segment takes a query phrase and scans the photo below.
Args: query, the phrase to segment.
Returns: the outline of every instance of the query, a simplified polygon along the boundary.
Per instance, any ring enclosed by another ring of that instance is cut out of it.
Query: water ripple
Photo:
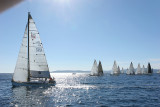
[[[53,73],[55,74],[51,74],[55,77],[57,83],[56,86],[44,87],[12,87],[11,82],[12,74],[0,74],[0,107],[7,106],[15,107],[20,106],[28,107],[29,106],[33,106],[31,107],[37,106],[41,107],[48,106],[54,107],[55,106],[65,106],[69,107],[76,106],[82,107],[80,106],[114,106],[112,107],[119,106],[159,106],[160,104],[160,75],[155,74],[153,75],[141,75],[135,76],[137,75],[131,76],[125,75],[115,76],[111,76],[106,74],[103,76],[99,77],[93,76],[89,76],[89,74],[79,74],[73,75],[70,73]]]

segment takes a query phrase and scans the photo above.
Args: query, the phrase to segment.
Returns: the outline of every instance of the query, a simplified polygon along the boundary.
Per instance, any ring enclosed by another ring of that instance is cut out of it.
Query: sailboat
[[[120,75],[120,67],[118,65],[118,72]]]
[[[158,73],[159,74],[160,74],[160,70],[156,72]]]
[[[119,69],[118,69],[116,61],[115,60],[113,65],[111,74],[114,75],[119,75],[120,73]]]
[[[134,75],[135,74],[134,69],[132,61],[131,63],[129,69],[127,73],[129,75]]]
[[[102,66],[101,61],[99,61],[98,68],[98,74],[99,76],[103,75],[103,70]]]
[[[147,74],[147,70],[146,72],[145,67],[143,64],[142,73],[143,74]]]
[[[32,18],[32,17],[29,12],[28,15],[28,21],[26,26],[25,31],[19,53],[16,65],[13,76],[12,80],[12,84],[13,86],[26,85],[54,85],[55,83],[54,77],[53,79],[50,74],[49,69],[44,51],[42,43],[40,39],[39,33],[36,27],[35,23]]]
[[[142,74],[141,69],[141,67],[139,63],[136,71],[135,74]]]
[[[130,75],[130,72],[128,68],[126,70],[126,74],[129,75]]]
[[[153,73],[153,71],[149,62],[147,68],[147,73],[149,74]]]
[[[98,76],[98,70],[97,61],[95,59],[91,70],[91,74],[89,75],[94,76]]]
[[[121,73],[124,74],[124,70],[122,66],[122,68]]]

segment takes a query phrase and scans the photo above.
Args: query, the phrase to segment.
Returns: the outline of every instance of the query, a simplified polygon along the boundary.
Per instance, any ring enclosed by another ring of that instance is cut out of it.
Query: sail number
[[[36,34],[33,34],[31,31],[31,37],[32,39],[36,39]]]
[[[42,48],[41,47],[37,47],[36,50],[36,52],[42,52]]]

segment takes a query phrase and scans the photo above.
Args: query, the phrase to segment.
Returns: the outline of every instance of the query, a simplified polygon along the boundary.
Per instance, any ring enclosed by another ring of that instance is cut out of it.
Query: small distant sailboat
[[[153,70],[152,71],[151,66],[149,62],[147,68],[147,73],[150,74],[154,71]]]
[[[135,74],[134,69],[132,61],[131,63],[129,69],[127,73],[129,75],[134,75]]]
[[[144,65],[143,64],[142,73],[143,74],[147,74],[147,72]]]
[[[54,85],[55,83],[54,79],[52,79],[50,74],[49,69],[44,51],[42,43],[40,39],[39,33],[36,27],[35,23],[32,18],[29,12],[28,14],[28,20],[26,28],[25,27],[25,32],[23,38],[22,43],[18,57],[15,69],[13,76],[12,81],[13,86],[26,85],[24,86],[37,85]]]
[[[136,71],[135,74],[142,74],[141,69],[141,67],[139,63]]]
[[[103,75],[103,70],[102,66],[101,61],[99,61],[98,68],[98,74],[99,76]]]
[[[118,72],[120,75],[120,67],[118,65]]]
[[[127,67],[126,74],[129,75],[130,74],[129,69]]]
[[[98,76],[98,72],[97,61],[95,59],[91,70],[91,75],[94,76]]]
[[[124,70],[122,66],[122,68],[121,73],[124,74]]]
[[[119,75],[120,73],[118,68],[117,65],[116,61],[115,60],[113,65],[111,74],[114,75]]]
[[[158,73],[159,74],[160,74],[160,70],[156,72]]]

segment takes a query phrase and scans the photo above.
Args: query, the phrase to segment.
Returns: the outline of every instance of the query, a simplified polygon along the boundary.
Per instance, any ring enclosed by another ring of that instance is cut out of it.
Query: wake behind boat
[[[40,39],[39,33],[36,27],[35,23],[32,18],[29,12],[28,14],[28,21],[26,26],[25,31],[23,38],[22,43],[18,57],[15,69],[12,80],[12,85],[15,86],[23,85],[27,86],[34,85],[48,85],[55,85],[55,81],[54,78],[52,78],[50,74],[49,69],[45,55],[42,43]]]

